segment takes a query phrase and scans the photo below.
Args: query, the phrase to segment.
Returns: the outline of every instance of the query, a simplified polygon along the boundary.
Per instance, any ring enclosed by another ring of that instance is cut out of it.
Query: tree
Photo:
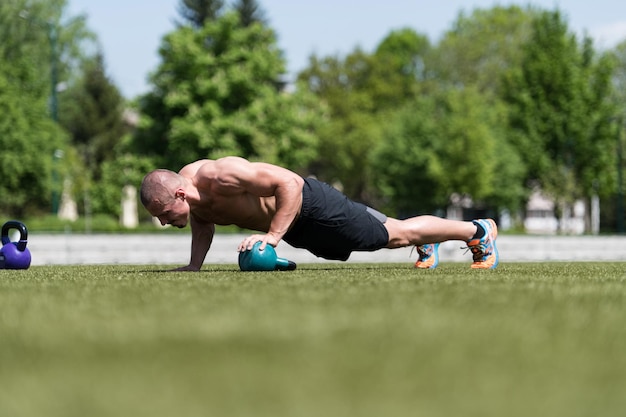
[[[458,16],[451,29],[447,31],[429,56],[430,72],[431,77],[443,82],[459,86],[473,86],[483,93],[495,96],[499,93],[502,73],[508,69],[518,67],[522,59],[521,47],[528,39],[532,31],[532,19],[540,12],[530,7],[523,9],[517,6],[502,7],[497,6],[490,9],[475,9],[468,15],[462,12]]]
[[[143,176],[157,167],[152,159],[144,156],[120,152],[117,158],[108,160],[103,163],[101,167],[101,180],[95,183],[92,190],[90,204],[93,213],[104,213],[113,215],[117,217],[121,214],[121,203],[123,187],[127,185],[136,186],[141,183]]]
[[[320,139],[320,157],[313,168],[314,175],[328,182],[341,182],[345,193],[353,198],[364,200],[364,188],[367,183],[367,168],[368,154],[380,137],[378,125],[374,119],[375,101],[365,85],[369,79],[372,57],[358,49],[343,59],[335,57],[328,57],[321,60],[314,56],[310,60],[309,67],[299,75],[299,80],[329,108],[331,122],[318,132]]]
[[[335,113],[341,116],[353,110],[378,113],[402,106],[405,101],[419,92],[419,81],[425,78],[425,59],[430,47],[428,39],[408,28],[391,32],[380,43],[373,54],[369,54],[357,48],[345,57],[330,57],[320,58],[314,55],[309,58],[309,67],[300,73],[298,78],[307,85],[310,90],[323,100],[328,102]],[[346,96],[354,97],[353,101]]]
[[[341,182],[345,193],[350,197],[374,204],[375,192],[370,187],[373,174],[369,165],[371,152],[384,138],[381,127],[390,114],[416,95],[420,89],[420,81],[424,76],[424,58],[429,48],[428,40],[408,28],[390,33],[378,46],[372,55],[358,48],[344,58],[338,57],[319,58],[314,55],[310,57],[308,68],[301,72],[297,78],[314,94],[329,107],[331,122],[325,129],[320,131],[320,159],[314,167],[315,175],[329,182]]]
[[[418,213],[428,213],[444,210],[450,203],[451,195],[468,196],[477,207],[509,208],[517,206],[524,194],[520,178],[523,171],[519,160],[506,141],[500,122],[505,112],[502,106],[497,107],[486,103],[475,88],[458,89],[443,89],[426,96],[419,96],[399,112],[396,118],[387,124],[386,138],[375,151],[372,159],[375,168],[377,189],[381,190],[388,209],[400,215],[412,215]]]
[[[66,99],[63,104],[61,115],[61,123],[71,135],[73,145],[78,149],[83,159],[84,164],[90,169],[92,178],[96,180],[100,178],[100,167],[102,163],[115,157],[115,149],[120,142],[124,134],[128,133],[123,120],[124,100],[119,90],[106,75],[104,67],[104,57],[100,53],[91,61],[84,63],[82,71],[83,77],[65,93]]]
[[[71,84],[64,94],[65,99],[61,102],[60,123],[70,135],[72,145],[77,151],[78,157],[74,164],[83,168],[73,166],[69,173],[75,198],[80,198],[84,203],[86,214],[99,213],[99,209],[108,207],[111,202],[101,203],[102,199],[110,196],[102,192],[103,168],[106,163],[120,157],[120,145],[124,136],[129,133],[129,128],[123,120],[125,102],[118,88],[114,85],[105,72],[103,55],[99,54],[91,60],[84,62],[81,69],[82,77]],[[121,187],[115,190],[118,196],[112,200],[117,207],[120,201]],[[116,214],[117,208],[103,213],[104,214]]]
[[[613,52],[615,68],[612,78],[612,84],[613,86],[611,100],[616,110],[616,116],[610,119],[616,125],[616,144],[615,148],[616,154],[616,185],[614,195],[609,196],[615,200],[615,219],[616,229],[618,233],[623,233],[626,220],[624,211],[625,203],[624,196],[626,191],[624,187],[624,146],[624,130],[626,127],[626,40],[618,45]]]
[[[241,23],[245,27],[249,26],[255,23],[260,23],[265,26],[267,23],[264,13],[256,0],[236,0],[233,7],[234,9],[239,15]]]
[[[0,122],[0,174],[6,179],[1,186],[1,195],[12,196],[0,202],[0,211],[20,215],[49,209],[51,201],[54,212],[56,199],[60,194],[60,180],[64,167],[59,157],[68,145],[66,135],[54,121],[56,97],[60,83],[70,77],[73,66],[81,57],[79,45],[90,37],[90,32],[85,28],[83,16],[64,18],[65,0],[38,1],[12,0],[0,3],[0,35],[4,41],[0,45],[0,112],[3,116]]]
[[[422,87],[421,83],[426,79],[427,70],[426,65],[427,57],[431,50],[431,46],[427,36],[418,34],[411,29],[406,28],[399,30],[391,31],[378,45],[373,55],[371,74],[367,83],[371,92],[378,111],[384,111],[399,107],[419,93]]]
[[[66,146],[66,138],[60,128],[48,115],[45,101],[40,97],[25,93],[21,86],[14,84],[10,78],[4,75],[5,65],[0,61],[0,132],[0,175],[3,179],[0,183],[0,195],[5,196],[0,201],[0,212],[19,217],[36,212],[50,206],[53,193],[60,194],[60,183],[54,181],[56,175],[60,175],[54,160],[55,153]]]
[[[219,16],[224,4],[224,0],[180,0],[178,11],[184,21],[181,25],[188,23],[197,28],[203,27],[205,23],[216,20]]]
[[[140,153],[162,155],[161,161],[164,166],[176,169],[191,161],[202,158],[215,158],[226,155],[237,155],[252,159],[270,156],[274,159],[267,162],[285,162],[293,169],[304,170],[317,150],[316,139],[310,126],[318,112],[317,107],[308,107],[311,103],[302,92],[291,96],[277,89],[277,81],[284,72],[285,64],[277,47],[274,31],[260,24],[243,27],[236,12],[230,12],[214,21],[206,23],[202,28],[182,27],[166,36],[160,49],[162,62],[151,78],[154,90],[141,99],[141,111],[144,116],[134,142],[136,150]],[[288,141],[290,149],[308,149],[294,154],[303,156],[295,166],[284,147]],[[289,161],[280,161],[281,155]]]
[[[503,95],[511,109],[510,125],[512,142],[520,154],[527,168],[525,176],[527,183],[538,184],[558,201],[563,209],[567,210],[574,200],[583,197],[588,197],[597,192],[599,183],[604,190],[609,180],[606,167],[613,155],[614,141],[608,120],[615,112],[607,99],[611,94],[610,77],[612,69],[610,60],[605,56],[595,57],[591,40],[585,38],[582,45],[578,44],[576,37],[568,32],[566,23],[558,10],[553,12],[543,12],[533,23],[533,33],[523,48],[523,59],[519,68],[512,69],[506,74]]]
[[[623,41],[614,48],[612,55],[614,60],[615,66],[612,76],[612,83],[614,88],[612,90],[612,101],[616,107],[617,113],[622,115],[626,114],[626,41]]]

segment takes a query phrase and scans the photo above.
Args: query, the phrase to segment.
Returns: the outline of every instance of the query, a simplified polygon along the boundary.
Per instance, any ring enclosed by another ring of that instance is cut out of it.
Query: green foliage
[[[622,136],[619,114],[624,113],[624,44],[609,53],[597,53],[589,38],[576,39],[558,10],[550,13],[528,6],[494,7],[461,14],[436,45],[410,28],[391,31],[371,53],[357,48],[345,56],[311,57],[309,67],[299,75],[297,85],[284,89],[285,62],[257,1],[235,0],[226,10],[224,1],[181,0],[179,9],[183,23],[163,39],[160,50],[161,62],[151,75],[152,91],[136,100],[140,121],[137,131],[129,134],[122,122],[124,101],[103,70],[104,64],[83,16],[66,16],[67,0],[11,0],[0,2],[0,137],[0,174],[8,178],[0,187],[1,194],[11,196],[0,203],[0,212],[22,213],[47,211],[67,178],[83,210],[114,215],[119,211],[120,188],[155,166],[177,169],[193,160],[233,155],[280,164],[306,175],[311,173],[328,182],[340,184],[348,196],[397,213],[428,212],[446,207],[452,195],[469,196],[479,207],[522,209],[527,186],[539,185],[564,204],[597,193],[605,200],[615,194],[617,139]],[[72,142],[50,118],[56,111]]]
[[[419,84],[415,81],[423,81],[426,77],[426,61],[431,49],[430,42],[426,36],[416,33],[413,29],[406,28],[392,31],[380,42],[372,56],[371,66],[366,83],[376,105],[376,111],[384,111],[398,107],[402,103],[419,93]]]
[[[185,22],[181,24],[187,23],[199,28],[209,21],[216,20],[219,16],[224,4],[224,0],[180,0],[178,11]]]
[[[274,162],[304,174],[309,164],[318,158],[318,139],[315,133],[325,121],[326,108],[304,90],[300,89],[293,93],[276,95],[271,94],[253,102],[245,112],[239,115],[242,120],[233,119],[232,131],[238,131],[249,130],[243,133],[253,137],[255,153],[252,159],[268,162]]]
[[[102,165],[102,175],[101,180],[93,184],[90,195],[90,202],[94,213],[104,213],[113,215],[118,219],[121,212],[121,208],[122,192],[125,185],[133,185],[138,190],[144,175],[156,168],[153,160],[146,157],[129,154],[123,154],[114,159],[107,160]]]
[[[98,55],[93,60],[85,62],[82,71],[82,77],[64,95],[65,99],[61,104],[60,123],[71,135],[72,143],[79,151],[84,165],[88,168],[91,178],[99,181],[101,174],[100,170],[102,163],[116,158],[116,149],[122,138],[128,130],[123,120],[124,101],[122,95],[107,76],[104,69],[104,59],[102,55]]]
[[[393,32],[381,42],[374,54],[368,54],[358,48],[344,58],[334,57],[319,58],[315,56],[310,57],[309,67],[299,75],[299,80],[314,94],[329,107],[331,123],[318,132],[320,139],[320,157],[312,169],[319,178],[329,182],[340,182],[346,195],[374,204],[378,194],[370,187],[378,173],[372,172],[369,162],[372,150],[385,140],[382,127],[389,115],[413,97],[419,90],[418,80],[423,77],[423,61],[429,47],[428,40],[409,29]]]
[[[321,60],[312,55],[308,68],[299,75],[300,85],[304,86],[328,106],[330,113],[330,124],[318,132],[320,140],[320,157],[313,169],[313,173],[319,178],[328,182],[341,181],[344,190],[349,196],[358,197],[358,189],[362,188],[365,177],[366,154],[371,148],[376,135],[369,135],[364,132],[372,132],[369,128],[374,126],[371,116],[374,105],[372,98],[362,86],[368,79],[367,75],[371,66],[369,56],[362,51],[356,50],[343,60],[336,57],[327,57]]]
[[[612,83],[614,87],[611,92],[612,96],[612,101],[617,108],[617,114],[626,115],[626,40],[625,40],[617,45],[615,49],[612,52],[612,56],[615,67],[612,76]]]
[[[21,216],[27,213],[50,207],[51,193],[60,191],[60,183],[53,181],[53,155],[57,149],[64,149],[66,142],[66,137],[56,124],[48,117],[45,101],[39,97],[27,94],[5,76],[3,62],[0,61],[0,131],[0,176],[2,180],[0,184],[0,212]]]
[[[570,34],[559,12],[543,12],[534,22],[532,36],[525,45],[522,66],[506,73],[504,97],[511,109],[510,126],[512,130],[512,142],[520,154],[526,167],[525,180],[536,182],[562,202],[571,202],[576,198],[593,195],[599,183],[606,192],[611,173],[605,169],[613,154],[614,142],[608,122],[614,111],[608,99],[611,90],[610,75],[612,70],[611,61],[608,57],[595,58],[590,40],[586,39],[579,45],[574,35]]]
[[[432,54],[427,57],[432,77],[439,82],[465,86],[473,86],[487,96],[496,96],[500,90],[501,76],[506,69],[519,67],[522,59],[522,45],[527,41],[532,30],[532,19],[539,12],[531,7],[524,9],[517,6],[502,7],[496,6],[489,9],[476,9],[468,15],[460,13],[450,29],[444,35]]]
[[[626,40],[617,46],[613,52],[613,61],[615,66],[612,75],[612,82],[613,88],[611,92],[611,102],[615,108],[615,114],[620,116],[611,118],[611,122],[615,125],[615,131],[614,135],[616,144],[615,149],[616,165],[616,184],[612,196],[618,204],[615,206],[616,211],[625,206],[624,197],[626,190],[624,187],[624,162],[626,159],[624,152],[626,145],[624,141],[624,130],[626,127]],[[621,233],[624,223],[624,216],[626,213],[622,212],[617,215],[622,217],[617,222],[617,231]],[[607,166],[611,166],[610,162]]]
[[[401,111],[396,119],[391,121],[388,132],[373,156],[373,165],[377,174],[377,183],[391,211],[402,214],[426,213],[446,208],[452,195],[471,197],[476,205],[483,206],[487,203],[502,207],[517,207],[523,195],[521,180],[522,169],[500,126],[504,113],[503,108],[484,103],[481,95],[474,89],[443,90],[435,94],[420,97]],[[501,187],[508,189],[506,194],[500,192]]]
[[[293,96],[280,92],[278,86],[280,77],[284,70],[284,62],[278,49],[273,31],[259,24],[243,27],[235,13],[229,13],[198,29],[182,27],[166,36],[160,51],[163,62],[151,78],[155,89],[141,100],[141,109],[144,117],[134,143],[135,149],[144,154],[165,156],[161,159],[161,164],[174,170],[194,160],[229,155],[237,155],[252,159],[269,158],[268,162],[285,164],[289,167],[302,169],[315,155],[315,138],[311,133],[319,106],[307,107],[311,102],[303,93]],[[297,152],[300,147],[307,147],[307,151]],[[295,150],[295,156],[288,155]]]
[[[233,9],[238,13],[240,18],[241,24],[245,27],[249,26],[255,23],[260,23],[266,26],[267,22],[264,13],[259,4],[256,0],[235,0],[233,5]]]
[[[173,227],[163,228],[155,226],[148,213],[139,209],[140,221],[137,227],[130,229],[121,224],[119,218],[108,213],[104,214],[94,213],[88,216],[84,214],[74,221],[59,218],[58,215],[48,214],[38,214],[34,216],[28,216],[20,219],[23,223],[27,225],[30,237],[43,234],[66,234],[69,239],[71,235],[86,234],[113,234],[117,235],[124,234],[170,234],[189,235],[189,229],[180,229]],[[219,233],[241,233],[241,229],[223,226],[219,228]]]
[[[0,3],[0,37],[4,40],[0,44],[0,112],[3,116],[0,120],[0,173],[5,179],[0,186],[0,194],[7,197],[0,204],[0,210],[16,216],[50,210],[50,204],[60,195],[64,168],[57,157],[63,153],[71,154],[65,132],[52,119],[56,114],[56,101],[59,84],[70,78],[70,71],[82,56],[80,46],[93,35],[85,29],[83,17],[65,18],[66,0],[32,1],[12,0]]]
[[[81,216],[75,221],[60,219],[57,215],[50,214],[46,215],[39,215],[25,218],[23,221],[27,225],[30,236],[45,233],[61,234],[60,233],[70,234],[93,233],[121,233],[129,230],[122,227],[118,219],[107,214],[98,214],[90,216]],[[154,230],[154,227],[149,228]]]

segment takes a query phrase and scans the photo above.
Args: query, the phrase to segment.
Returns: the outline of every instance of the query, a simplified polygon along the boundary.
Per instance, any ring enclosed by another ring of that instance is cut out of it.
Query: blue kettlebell
[[[274,247],[268,244],[263,251],[258,248],[263,243],[259,241],[254,244],[252,249],[241,252],[240,251],[238,260],[239,266],[242,271],[257,271],[292,270],[296,269],[296,264],[293,262],[286,259],[277,257]]]
[[[30,252],[27,248],[27,228],[23,223],[12,220],[7,222],[2,226],[1,233],[1,240],[2,246],[0,249],[0,269],[28,269],[31,262],[31,256]],[[11,242],[9,235],[9,230],[16,229],[20,232],[20,240],[17,242]]]

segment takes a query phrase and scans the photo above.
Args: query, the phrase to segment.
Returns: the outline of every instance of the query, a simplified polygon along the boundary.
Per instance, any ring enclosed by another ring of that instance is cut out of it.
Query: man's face
[[[168,224],[179,228],[183,228],[187,225],[189,213],[189,207],[184,198],[183,197],[178,196],[168,204],[162,204],[154,203],[147,208],[151,215],[155,217],[160,221],[161,225],[166,225]]]

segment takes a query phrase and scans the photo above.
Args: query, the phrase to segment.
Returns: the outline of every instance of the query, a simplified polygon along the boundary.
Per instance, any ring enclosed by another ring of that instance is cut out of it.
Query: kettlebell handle
[[[28,234],[26,226],[22,223],[14,220],[10,220],[3,225],[1,231],[1,241],[3,246],[11,242],[9,235],[9,230],[13,229],[17,229],[20,234],[20,240],[16,244],[18,250],[23,251],[26,249]]]
[[[295,262],[289,260],[284,258],[277,257],[276,262],[276,269],[282,271],[288,271],[295,270],[297,266]]]

